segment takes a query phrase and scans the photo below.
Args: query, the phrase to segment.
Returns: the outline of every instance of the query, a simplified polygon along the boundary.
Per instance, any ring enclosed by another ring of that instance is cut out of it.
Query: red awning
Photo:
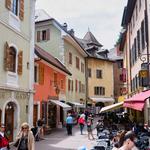
[[[145,102],[146,99],[150,97],[150,90],[146,90],[148,91],[145,91],[138,93],[132,97],[125,100],[123,106],[126,107],[141,111],[143,110]]]
[[[123,106],[126,107],[134,109],[140,111],[142,111],[144,107],[145,102],[124,102]]]
[[[136,94],[132,97],[128,99],[124,100],[127,101],[145,101],[149,96],[150,98],[150,90],[147,90]]]

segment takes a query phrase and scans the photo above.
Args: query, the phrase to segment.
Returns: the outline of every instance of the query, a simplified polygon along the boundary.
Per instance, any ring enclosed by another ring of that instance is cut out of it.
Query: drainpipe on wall
[[[149,89],[150,87],[150,76],[149,69],[150,69],[149,65],[150,61],[149,56],[150,55],[149,52],[149,33],[148,20],[148,10],[147,6],[148,8],[147,4],[148,6],[147,0],[145,0],[145,9],[144,13],[145,17],[145,29],[147,30],[144,30],[148,32],[145,32],[146,36],[146,42],[147,46],[146,44],[147,50],[147,56],[148,70],[148,84],[149,82],[148,87]]]
[[[149,73],[150,69],[149,65],[150,61],[149,56],[150,56],[149,49],[149,25],[148,27],[149,23],[148,13],[149,15],[148,8],[148,2],[149,1],[145,0],[145,26],[147,33],[146,31],[146,36],[147,50],[147,56],[148,70],[148,81],[149,85],[148,83],[148,89],[150,89],[150,71]],[[150,116],[149,111],[150,99],[149,97],[149,102],[147,104],[147,108],[145,112],[146,114],[146,118],[144,119],[146,122],[146,123],[150,124],[150,117],[149,119]]]
[[[131,42],[130,35],[131,31],[130,26],[129,24],[129,45],[128,43],[129,47],[128,46],[129,50],[128,52],[129,52],[128,56],[129,54],[129,63],[128,61],[129,66],[127,67],[129,67],[128,76],[129,76],[128,83],[128,88],[130,85],[130,87],[128,90],[128,98],[130,93],[131,93],[131,87],[132,89],[131,85],[132,87],[131,82],[131,62],[130,64],[131,60],[131,51],[130,53],[131,49]],[[129,82],[130,80],[130,84]],[[130,92],[129,90],[130,89]]]
[[[85,59],[85,82],[86,90],[85,88],[86,100],[86,109],[87,107],[88,99],[89,93],[88,89],[89,91],[88,84],[88,55]]]

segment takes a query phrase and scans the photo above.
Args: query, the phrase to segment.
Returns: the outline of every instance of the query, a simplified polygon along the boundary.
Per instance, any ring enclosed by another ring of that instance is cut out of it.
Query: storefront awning
[[[68,103],[69,103],[77,107],[84,108],[85,108],[85,105],[81,104],[77,102],[73,102],[69,101]]]
[[[140,111],[142,111],[144,107],[145,102],[124,102],[123,106],[129,108]]]
[[[70,110],[71,109],[71,105],[70,107],[69,105],[57,100],[50,100],[50,102],[54,103],[54,104],[59,106],[63,108],[64,109]]]
[[[127,99],[124,101],[124,105],[122,106],[126,107],[141,111],[143,110],[145,102],[146,99],[150,97],[150,90],[146,90],[148,91],[144,91],[136,94],[132,97]]]
[[[114,104],[104,107],[100,110],[100,113],[111,111],[119,108],[122,107],[124,102],[120,102],[115,104]]]
[[[124,101],[144,101],[148,98],[150,97],[150,90],[147,90],[136,94],[130,98],[129,98]]]
[[[98,102],[104,102],[102,103],[107,102],[114,102],[114,99],[111,97],[98,97],[100,98],[94,97],[90,97],[90,99],[93,99],[91,100],[97,103]]]

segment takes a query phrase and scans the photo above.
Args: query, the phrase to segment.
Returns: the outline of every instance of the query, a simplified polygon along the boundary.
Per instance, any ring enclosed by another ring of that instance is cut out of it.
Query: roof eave
[[[67,70],[65,70],[55,64],[49,60],[47,59],[43,56],[35,49],[35,53],[36,55],[50,64],[56,67],[57,68],[58,68],[64,72],[71,76],[72,74]]]
[[[124,22],[125,20],[124,25],[126,25],[130,22],[133,12],[136,2],[136,0],[128,0],[126,11],[124,20]]]
[[[113,60],[100,58],[92,56],[88,56],[87,58],[91,58],[100,60],[107,61],[114,63],[116,61]]]
[[[35,21],[35,24],[46,22],[54,20],[54,18],[50,18],[50,19],[41,20],[39,21]]]

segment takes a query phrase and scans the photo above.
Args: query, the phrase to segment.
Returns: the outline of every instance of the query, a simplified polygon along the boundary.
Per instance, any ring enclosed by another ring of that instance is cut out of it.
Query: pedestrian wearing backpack
[[[83,131],[85,122],[85,115],[83,114],[81,114],[79,119],[78,120],[78,121],[80,128],[81,135],[83,135]]]

